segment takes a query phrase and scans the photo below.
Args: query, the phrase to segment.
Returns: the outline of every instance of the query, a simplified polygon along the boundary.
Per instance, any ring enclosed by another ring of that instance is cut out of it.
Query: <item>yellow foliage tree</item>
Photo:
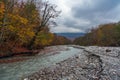
[[[97,38],[97,44],[102,44],[102,40],[101,42],[103,35],[103,33],[101,29],[99,28],[97,31],[96,40]]]
[[[43,31],[41,31],[37,37],[36,41],[35,42],[35,46],[36,46],[40,47],[38,46],[43,47],[47,45],[50,45],[53,40],[54,36],[52,33],[48,33],[47,31],[47,33]]]

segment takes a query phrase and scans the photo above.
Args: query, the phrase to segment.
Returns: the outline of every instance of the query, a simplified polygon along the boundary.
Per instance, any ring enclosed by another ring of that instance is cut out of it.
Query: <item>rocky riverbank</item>
[[[60,62],[55,65],[42,69],[35,73],[24,78],[22,79],[25,80],[120,80],[120,48],[118,47],[99,47],[95,46],[85,47],[77,46],[73,46],[71,47],[82,49],[83,51],[78,54],[77,54],[72,57]]]

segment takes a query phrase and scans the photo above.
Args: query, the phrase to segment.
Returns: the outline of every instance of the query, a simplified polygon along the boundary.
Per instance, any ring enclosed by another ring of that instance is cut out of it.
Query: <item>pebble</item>
[[[104,47],[91,46],[89,47],[84,47],[85,50],[87,50],[87,52],[84,51],[82,54],[76,55],[55,65],[54,66],[43,69],[41,69],[38,73],[34,73],[31,75],[30,75],[26,78],[23,79],[26,80],[88,80],[92,79],[93,80],[120,80],[120,58],[119,61],[117,57],[120,51],[120,48]],[[89,56],[90,57],[92,58],[88,58],[88,56],[88,54],[86,57],[86,53],[90,54],[88,53],[90,52],[95,55],[93,56]],[[79,47],[78,45],[77,48]],[[100,62],[101,61],[103,62]]]

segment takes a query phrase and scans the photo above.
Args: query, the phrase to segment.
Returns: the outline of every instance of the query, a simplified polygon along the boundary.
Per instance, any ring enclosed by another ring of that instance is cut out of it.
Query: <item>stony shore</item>
[[[25,80],[120,80],[120,48],[118,47],[103,47],[91,46],[87,47],[75,46],[71,46],[77,48],[84,50],[78,54],[70,58],[60,62],[55,65],[42,69],[35,73],[24,78],[22,79]]]

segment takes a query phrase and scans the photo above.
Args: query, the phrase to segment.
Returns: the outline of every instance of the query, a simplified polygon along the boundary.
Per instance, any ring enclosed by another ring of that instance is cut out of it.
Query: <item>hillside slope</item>
[[[84,36],[77,38],[74,40],[74,44],[76,44],[88,46],[92,45],[105,46],[120,46],[120,22],[116,23],[113,23],[101,25],[97,26],[99,27],[97,28],[90,29],[92,30]]]
[[[86,34],[84,33],[54,33],[59,36],[63,36],[71,40],[73,40],[78,37],[83,36]]]

